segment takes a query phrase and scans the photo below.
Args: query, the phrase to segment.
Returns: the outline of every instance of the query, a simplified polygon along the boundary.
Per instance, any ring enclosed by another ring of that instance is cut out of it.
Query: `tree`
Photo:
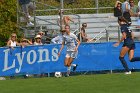
[[[16,0],[0,0],[0,46],[5,46],[6,45],[6,41],[7,41],[11,33],[14,32],[18,33],[18,30],[16,22],[17,21],[16,14]]]

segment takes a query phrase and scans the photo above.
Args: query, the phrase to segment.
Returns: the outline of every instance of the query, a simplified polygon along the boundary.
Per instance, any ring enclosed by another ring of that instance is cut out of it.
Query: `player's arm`
[[[63,41],[60,49],[58,53],[58,56],[60,56],[62,49],[63,51],[64,45],[64,41]]]
[[[77,45],[75,49],[75,51],[77,51],[80,44],[81,43],[77,37],[76,42],[77,40]]]
[[[126,33],[124,32],[122,34],[122,38],[119,40],[117,40],[119,41],[112,46],[116,46],[115,47],[119,46],[120,43],[125,39],[126,39]]]
[[[134,40],[134,34],[135,33],[131,32],[132,39]]]

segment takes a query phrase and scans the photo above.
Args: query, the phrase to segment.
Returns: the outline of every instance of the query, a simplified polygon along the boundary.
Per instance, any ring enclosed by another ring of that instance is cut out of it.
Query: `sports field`
[[[21,79],[16,79],[10,80],[0,81],[0,93],[140,93],[140,72],[134,72],[130,75],[125,75],[124,73],[106,74],[80,75],[68,77],[55,78],[53,77],[35,78]]]

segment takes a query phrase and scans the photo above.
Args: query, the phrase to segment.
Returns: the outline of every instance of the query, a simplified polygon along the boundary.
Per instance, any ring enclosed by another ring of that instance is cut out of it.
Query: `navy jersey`
[[[126,34],[126,39],[124,39],[124,43],[123,46],[125,46],[129,47],[134,46],[134,43],[132,36],[132,30],[130,30],[128,25],[126,24],[125,24],[121,26],[121,33],[125,32]],[[134,47],[134,48],[135,48],[136,47]]]

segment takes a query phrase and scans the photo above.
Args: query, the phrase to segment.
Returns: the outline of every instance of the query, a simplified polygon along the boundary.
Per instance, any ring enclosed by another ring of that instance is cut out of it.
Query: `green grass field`
[[[19,79],[8,80],[0,81],[0,93],[140,93],[140,72],[134,72],[130,75],[125,75],[124,73],[110,74],[102,74],[84,75],[79,75],[68,77],[57,78],[51,77],[37,78]]]

